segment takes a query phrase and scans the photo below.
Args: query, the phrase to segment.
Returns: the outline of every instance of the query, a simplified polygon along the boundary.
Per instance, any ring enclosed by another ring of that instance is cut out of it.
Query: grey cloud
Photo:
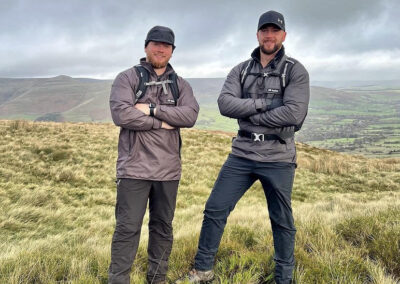
[[[203,68],[214,68],[208,73],[223,77],[230,68],[249,57],[251,51],[257,44],[255,33],[259,15],[263,12],[272,9],[282,12],[285,16],[288,34],[287,41],[288,51],[301,59],[335,57],[339,61],[360,54],[370,55],[379,52],[386,53],[398,49],[400,42],[398,35],[400,28],[400,21],[396,18],[400,5],[396,0],[385,0],[381,1],[365,0],[348,1],[344,0],[332,1],[305,0],[301,1],[261,1],[257,0],[243,1],[185,1],[181,0],[161,1],[101,1],[89,0],[84,1],[72,0],[63,2],[46,0],[40,1],[10,1],[0,1],[0,62],[0,77],[47,76],[62,74],[77,76],[81,74],[90,74],[94,77],[110,73],[115,74],[123,68],[136,64],[139,58],[143,56],[143,45],[147,31],[156,24],[169,26],[175,31],[177,48],[173,56],[172,63],[183,70],[201,70],[204,77]],[[310,73],[319,76],[322,68],[311,64]],[[336,64],[328,74],[333,78],[341,73]],[[397,64],[391,74],[400,74]],[[194,73],[190,76],[201,76]]]
[[[304,1],[294,1],[292,6],[288,12],[287,21],[289,25],[289,33],[291,33],[291,26],[293,26],[293,33],[301,33],[304,43],[312,43],[325,51],[345,53],[348,52],[362,52],[371,50],[382,49],[395,48],[399,46],[400,40],[397,34],[400,29],[400,22],[395,11],[399,11],[400,4],[395,1],[380,1],[368,0],[348,1],[344,0],[334,1],[319,1],[308,0]]]

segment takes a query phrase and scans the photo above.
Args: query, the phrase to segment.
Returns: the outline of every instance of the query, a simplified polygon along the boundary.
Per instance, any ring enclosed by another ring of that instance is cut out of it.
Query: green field
[[[220,115],[218,108],[214,105],[201,105],[199,115],[195,126],[197,129],[210,130],[219,130],[227,132],[237,132],[238,129],[237,120],[228,118]]]
[[[332,150],[374,157],[400,157],[400,95],[398,90],[380,90],[375,92],[367,90],[353,90],[345,92],[315,87],[312,91],[308,116],[301,131],[296,134],[297,140],[314,146]],[[220,115],[216,105],[202,105],[196,127],[200,129],[219,130],[230,132],[237,132],[237,126],[236,120],[223,117]]]
[[[117,150],[118,128],[110,124],[61,123],[14,121],[0,121],[0,208],[0,283],[107,283],[107,271],[110,259],[110,246],[114,225],[115,185],[114,181]],[[295,279],[300,283],[398,283],[400,276],[400,158],[374,159],[322,150],[303,144],[298,144],[298,165],[293,192],[293,209],[297,229],[295,255],[296,259]],[[220,168],[230,150],[231,134],[198,130],[183,130],[183,173],[179,191],[174,224],[175,239],[170,261],[169,284],[183,276],[192,266],[198,240],[204,206]],[[216,260],[215,269],[217,277],[214,283],[272,283],[274,263],[272,239],[265,199],[260,184],[256,183],[244,196],[230,216]],[[144,283],[147,264],[147,216],[142,229],[141,242],[131,277],[133,283]]]

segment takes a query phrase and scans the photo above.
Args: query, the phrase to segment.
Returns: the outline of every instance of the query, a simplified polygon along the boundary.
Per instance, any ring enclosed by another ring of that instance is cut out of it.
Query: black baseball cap
[[[280,28],[281,30],[285,31],[285,21],[283,16],[281,13],[274,11],[271,10],[271,11],[266,12],[260,16],[258,26],[258,30],[260,30],[264,25],[269,24],[273,24]]]
[[[174,40],[175,38],[174,33],[170,28],[162,26],[153,26],[155,27],[151,28],[147,35],[145,42],[145,47],[147,46],[148,42],[152,41],[161,42],[167,43],[172,45],[174,49],[175,48],[174,44]]]

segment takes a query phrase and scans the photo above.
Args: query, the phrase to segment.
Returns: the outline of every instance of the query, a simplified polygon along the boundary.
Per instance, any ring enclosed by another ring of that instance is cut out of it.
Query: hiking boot
[[[199,283],[203,284],[211,282],[214,278],[214,272],[211,270],[205,271],[201,271],[194,269],[192,269],[188,274],[186,277],[181,280],[176,282],[177,284],[182,283]]]

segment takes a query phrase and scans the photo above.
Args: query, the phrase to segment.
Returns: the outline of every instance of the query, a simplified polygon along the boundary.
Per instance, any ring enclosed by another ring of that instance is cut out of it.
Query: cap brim
[[[275,23],[267,22],[268,23],[263,23],[263,24],[259,26],[258,30],[259,30],[266,26],[267,25],[272,25],[278,28],[279,28],[279,29],[284,31],[284,28],[281,26]]]

